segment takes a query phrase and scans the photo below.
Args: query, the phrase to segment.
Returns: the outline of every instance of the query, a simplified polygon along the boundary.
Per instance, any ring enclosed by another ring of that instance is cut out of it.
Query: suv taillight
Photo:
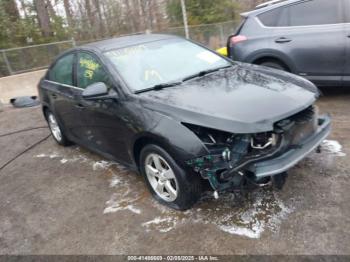
[[[238,35],[231,37],[230,41],[230,45],[233,46],[241,42],[248,40],[249,39],[245,36],[241,35]]]

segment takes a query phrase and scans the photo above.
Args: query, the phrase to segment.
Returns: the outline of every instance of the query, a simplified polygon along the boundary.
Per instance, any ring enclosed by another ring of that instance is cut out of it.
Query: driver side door
[[[108,156],[123,162],[129,162],[127,149],[125,141],[126,136],[130,133],[126,126],[124,117],[126,114],[121,100],[115,98],[86,100],[81,97],[79,104],[82,108],[81,110],[84,124],[84,130],[81,135],[84,144],[94,150],[96,150],[100,153],[107,154]],[[117,93],[109,72],[97,56],[90,52],[83,51],[78,52],[77,61],[77,79],[78,87],[84,90],[90,85],[99,82],[105,83],[108,89],[109,93],[117,97]]]

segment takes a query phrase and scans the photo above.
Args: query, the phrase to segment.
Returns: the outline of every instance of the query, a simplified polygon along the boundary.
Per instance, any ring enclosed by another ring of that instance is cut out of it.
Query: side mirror
[[[104,82],[98,82],[96,83],[94,83],[86,87],[87,88],[83,91],[82,95],[84,99],[90,100],[102,98],[108,95],[108,89]]]

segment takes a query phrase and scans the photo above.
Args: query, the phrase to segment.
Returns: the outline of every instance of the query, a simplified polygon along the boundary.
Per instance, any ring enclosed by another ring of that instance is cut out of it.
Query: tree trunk
[[[52,5],[51,0],[46,0],[46,4],[49,15],[49,18],[50,16],[53,20],[56,16],[56,13]]]
[[[127,12],[126,18],[130,20],[128,21],[129,20],[125,21],[130,24],[131,24],[131,28],[132,30],[130,31],[135,32],[137,31],[137,27],[134,15],[130,5],[129,0],[124,0],[124,1],[126,8],[126,14]]]
[[[69,26],[71,30],[74,30],[74,24],[72,12],[70,2],[70,0],[64,0],[63,3],[64,3],[64,7],[67,19],[68,26]]]
[[[46,37],[52,36],[53,34],[51,27],[50,19],[48,11],[48,8],[44,0],[34,0],[34,5],[37,13],[38,23],[39,21],[39,26],[43,36]]]
[[[104,20],[102,14],[100,2],[99,0],[94,0],[94,2],[97,13],[99,21],[99,28],[100,34],[101,36],[105,36],[105,31],[106,31],[104,23]]]
[[[9,17],[11,22],[15,22],[19,20],[20,17],[17,5],[15,0],[5,0],[4,2],[3,0],[3,5],[6,13],[7,13]]]

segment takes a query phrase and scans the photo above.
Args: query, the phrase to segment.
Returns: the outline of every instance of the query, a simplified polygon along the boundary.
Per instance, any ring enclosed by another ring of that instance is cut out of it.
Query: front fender
[[[145,139],[158,144],[162,147],[182,166],[187,160],[202,156],[208,154],[208,151],[200,139],[190,130],[179,122],[157,112],[152,112],[154,123],[149,125],[147,129],[139,133],[134,137],[133,142],[133,149],[140,139],[145,140]]]

